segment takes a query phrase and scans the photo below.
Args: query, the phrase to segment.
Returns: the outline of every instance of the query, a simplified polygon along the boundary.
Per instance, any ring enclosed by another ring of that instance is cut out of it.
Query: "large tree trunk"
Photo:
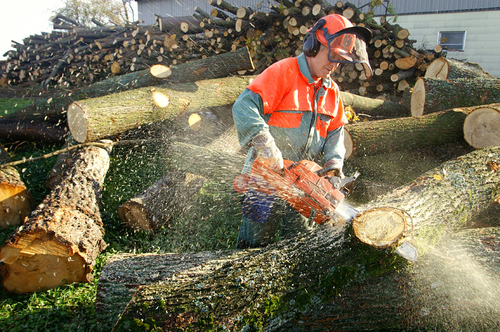
[[[441,57],[431,62],[427,69],[425,73],[425,77],[429,77],[441,79],[446,80],[453,80],[462,78],[473,79],[479,78],[494,79],[498,79],[498,78],[485,72],[480,66],[479,64],[461,61],[449,58]]]
[[[206,277],[194,278],[186,282],[146,286],[139,288],[115,327],[115,331],[134,330],[154,327],[163,330],[185,329],[202,330],[217,328],[238,331],[245,329],[259,328],[288,331],[292,328],[300,329],[300,323],[309,319],[313,313],[317,318],[305,330],[319,326],[318,330],[345,329],[354,330],[361,326],[365,329],[396,328],[400,329],[427,328],[451,324],[460,325],[464,317],[472,312],[467,304],[463,310],[450,310],[445,313],[446,320],[438,320],[442,312],[427,310],[434,305],[448,301],[447,285],[433,292],[436,298],[428,297],[429,289],[441,287],[428,276],[433,269],[426,269],[432,248],[448,234],[452,234],[472,221],[484,207],[497,204],[492,199],[492,194],[499,192],[500,174],[486,165],[500,158],[500,146],[476,151],[444,164],[412,182],[360,209],[365,210],[374,206],[386,206],[404,210],[412,217],[414,243],[424,257],[416,264],[405,266],[403,260],[395,256],[391,249],[377,250],[356,240],[349,228],[326,225],[313,233],[271,245],[224,266]],[[488,279],[487,287],[477,300],[488,296],[487,300],[496,307],[488,305],[484,311],[488,316],[479,315],[471,324],[477,327],[483,325],[498,326],[498,280]],[[341,305],[344,292],[361,301],[343,311],[344,316],[324,314],[321,308]],[[498,255],[493,250],[483,250],[479,246],[469,258],[473,261],[494,261]],[[378,306],[372,295],[385,294]],[[418,284],[405,280],[405,274],[413,276]],[[496,237],[486,237],[484,241],[491,241],[497,247]],[[371,310],[369,317],[363,316],[367,307]],[[394,280],[376,287],[381,280]],[[494,212],[498,218],[500,214],[498,207]],[[447,283],[446,279],[437,278],[440,282]],[[384,299],[391,303],[383,307]],[[498,278],[487,274],[487,278]],[[371,308],[373,300],[375,309]],[[489,321],[481,321],[481,317]]]
[[[407,117],[411,115],[409,109],[405,105],[393,102],[370,98],[357,95],[342,91],[340,95],[345,107],[350,106],[354,109],[356,113],[361,113],[366,114],[377,117],[391,118],[398,117]]]
[[[158,229],[177,213],[184,211],[192,204],[190,199],[199,191],[205,182],[205,178],[195,175],[176,171],[172,171],[167,173],[150,187],[118,207],[118,216],[128,227],[150,231]]]
[[[3,166],[1,165],[11,161],[10,157],[1,144],[0,146],[0,228],[4,228],[12,226],[18,226],[22,224],[31,212],[33,203],[32,197],[16,168],[9,166]]]
[[[6,242],[0,251],[0,260],[4,263],[2,276],[4,287],[10,291],[23,293],[49,289],[65,284],[76,282],[90,282],[92,278],[92,270],[97,257],[106,245],[103,239],[104,231],[100,215],[100,203],[101,187],[109,165],[109,152],[103,148],[95,147],[86,147],[79,150],[72,167],[31,215],[27,222],[16,231]]]
[[[498,79],[483,79],[477,78],[473,80],[469,79],[459,79],[452,81],[426,77],[420,77],[417,81],[412,91],[411,98],[411,112],[412,116],[419,116],[430,113],[442,111],[453,108],[475,106],[500,102],[500,89]]]
[[[469,115],[466,118],[464,122],[464,138],[470,145],[476,148],[481,148],[500,145],[500,104],[493,104],[489,105],[480,106],[471,110]]]
[[[96,140],[115,135],[139,126],[174,118],[183,113],[188,113],[210,107],[232,104],[246,87],[249,83],[246,77],[228,77],[226,78],[205,80],[194,83],[177,84],[169,88],[157,86],[152,92],[150,88],[142,88],[100,97],[73,102],[68,108],[68,123],[71,133],[76,141],[82,143]]]
[[[468,114],[468,109],[455,109],[436,113],[434,113],[419,117],[412,117],[398,118],[374,121],[365,121],[347,125],[345,127],[346,134],[345,136],[346,158],[354,157],[362,155],[371,155],[396,151],[435,146],[444,144],[464,141],[463,132],[463,126],[465,119]]]
[[[200,60],[191,61],[171,68],[172,72],[170,76],[166,78],[157,78],[152,75],[148,69],[110,78],[90,85],[88,87],[67,93],[65,92],[48,99],[41,99],[26,107],[16,112],[4,116],[4,118],[11,118],[46,121],[56,123],[65,119],[68,107],[72,102],[89,98],[95,98],[123,91],[156,85],[184,83],[226,77],[232,75],[236,75],[238,71],[253,69],[253,63],[251,59],[247,48],[245,47],[232,52],[230,52]]]

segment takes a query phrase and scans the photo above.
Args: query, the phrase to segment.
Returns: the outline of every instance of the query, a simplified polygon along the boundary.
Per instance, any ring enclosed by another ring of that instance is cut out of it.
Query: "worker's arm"
[[[244,148],[250,143],[255,136],[264,132],[269,131],[269,127],[263,119],[263,106],[261,97],[257,94],[248,89],[245,89],[235,102],[232,109],[234,123],[238,133],[239,142],[241,147]]]
[[[324,167],[332,167],[339,170],[339,175],[342,175],[342,171],[346,149],[344,143],[344,126],[338,128],[328,132],[327,137],[324,148]]]

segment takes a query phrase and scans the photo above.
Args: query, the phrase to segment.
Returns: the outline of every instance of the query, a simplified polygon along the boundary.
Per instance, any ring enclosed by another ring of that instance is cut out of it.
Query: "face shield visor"
[[[367,44],[371,38],[371,33],[368,29],[361,27],[350,27],[341,30],[331,35],[328,33],[328,29],[322,27],[323,34],[326,40],[326,44],[328,48],[328,58],[331,63],[349,63],[354,64],[358,63],[362,65],[366,77],[369,78],[372,76],[372,71],[367,52]]]

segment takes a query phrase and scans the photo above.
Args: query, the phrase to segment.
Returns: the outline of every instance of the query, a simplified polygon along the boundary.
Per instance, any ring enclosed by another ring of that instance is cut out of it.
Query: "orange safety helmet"
[[[372,35],[369,29],[362,27],[356,27],[346,18],[337,14],[330,14],[318,20],[314,26],[308,30],[303,42],[303,51],[306,56],[315,57],[319,51],[321,43],[329,49],[328,57],[331,62],[340,63],[362,63],[367,78],[372,77],[372,72],[366,50],[366,45],[370,40]],[[340,55],[344,60],[338,60],[334,55]]]

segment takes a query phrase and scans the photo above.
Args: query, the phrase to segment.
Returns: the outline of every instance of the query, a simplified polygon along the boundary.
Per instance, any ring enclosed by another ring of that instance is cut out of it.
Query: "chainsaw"
[[[255,190],[269,194],[276,194],[284,200],[292,207],[308,219],[310,224],[314,222],[320,225],[329,222],[338,223],[339,219],[347,222],[356,221],[362,214],[355,208],[343,201],[349,192],[352,185],[359,175],[358,171],[352,176],[344,178],[327,174],[334,169],[322,168],[316,163],[308,160],[296,162],[285,160],[283,169],[279,172],[274,171],[258,158],[253,161],[251,169],[236,177],[233,182],[233,186],[238,193],[245,193],[249,187]],[[397,254],[411,261],[415,261],[419,257],[416,249],[405,241],[403,237],[398,235],[398,241],[394,241]],[[373,246],[383,248],[357,235],[360,240]],[[354,230],[362,228],[358,226]]]
[[[270,194],[275,193],[279,196],[300,213],[309,219],[310,223],[314,222],[322,224],[328,221],[335,221],[335,212],[337,208],[349,191],[349,185],[353,183],[359,175],[358,171],[352,176],[347,178],[343,178],[327,175],[332,169],[327,169],[321,168],[316,162],[305,160],[298,162],[284,160],[284,167],[280,173],[272,170],[258,158],[252,163],[252,170],[249,178],[247,174],[243,174],[235,178],[233,185],[237,192],[242,193],[246,191],[249,185],[253,187],[253,189]],[[258,177],[266,181],[251,181],[250,178]]]

